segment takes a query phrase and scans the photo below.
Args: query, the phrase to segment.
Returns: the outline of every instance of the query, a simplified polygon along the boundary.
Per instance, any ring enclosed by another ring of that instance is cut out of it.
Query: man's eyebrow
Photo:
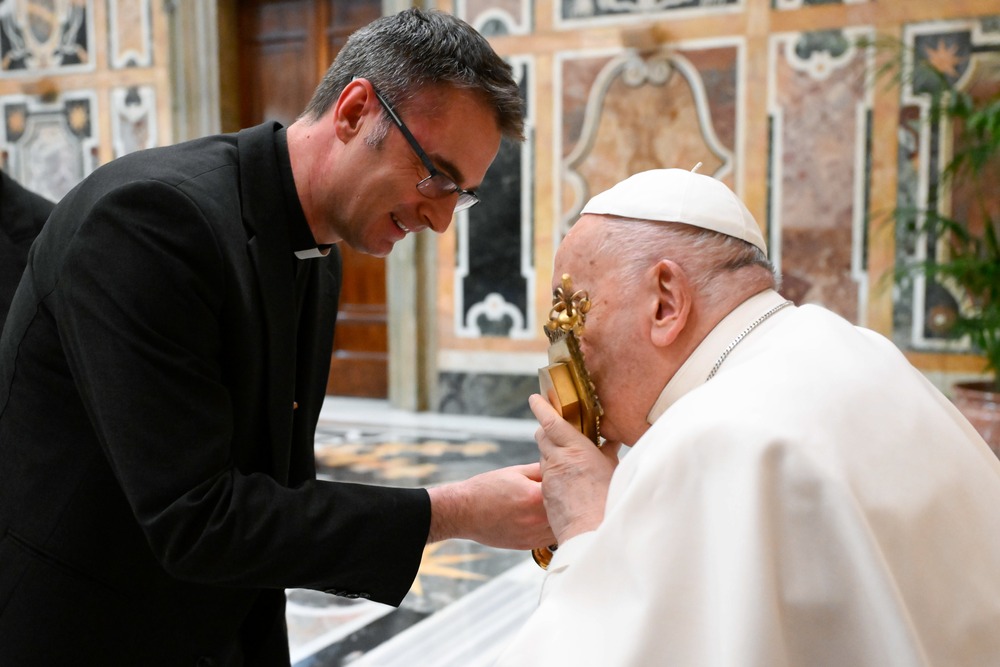
[[[451,178],[460,188],[465,179],[461,170],[449,160],[436,153],[429,153],[428,156],[439,170]],[[473,190],[476,188],[462,188],[465,189]]]

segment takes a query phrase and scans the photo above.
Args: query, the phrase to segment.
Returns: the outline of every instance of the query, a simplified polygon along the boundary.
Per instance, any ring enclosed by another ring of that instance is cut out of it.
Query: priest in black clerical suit
[[[538,463],[513,466],[429,489],[388,488],[315,480],[313,440],[327,382],[341,276],[338,242],[380,256],[409,233],[447,230],[457,206],[471,204],[503,137],[523,136],[522,102],[510,68],[470,26],[445,13],[412,9],[379,20],[350,37],[301,118],[285,129],[276,123],[122,156],[95,171],[61,200],[34,243],[0,341],[0,665],[288,665],[289,653],[284,624],[284,588],[301,587],[398,605],[413,582],[425,543],[456,537],[519,550],[553,543],[541,500]]]
[[[61,627],[68,646],[114,632],[122,644],[105,652],[110,664],[121,658],[173,657],[175,665],[208,654],[226,664],[241,645],[220,646],[217,639],[249,632],[242,647],[265,653],[288,648],[256,645],[258,640],[282,636],[284,586],[311,587],[398,604],[409,587],[427,535],[429,508],[424,491],[315,483],[312,439],[324,395],[340,276],[339,253],[301,261],[290,239],[306,224],[292,185],[283,129],[266,124],[243,132],[122,158],[104,167],[67,195],[41,233],[2,338],[0,442],[17,448],[17,459],[4,458],[0,473],[0,602],[4,603],[0,645],[45,623]],[[350,530],[353,521],[380,515],[397,517],[392,531]],[[36,617],[20,589],[38,597],[47,589],[59,591]],[[307,273],[300,312],[296,315],[296,263]],[[52,482],[43,496],[32,492],[40,469]],[[24,441],[45,446],[18,447]]]

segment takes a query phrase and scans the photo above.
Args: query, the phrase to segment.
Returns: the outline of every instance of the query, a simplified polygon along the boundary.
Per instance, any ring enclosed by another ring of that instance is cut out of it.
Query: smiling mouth
[[[394,223],[399,229],[405,233],[410,233],[413,231],[407,227],[398,220],[395,216],[391,216],[391,218]]]

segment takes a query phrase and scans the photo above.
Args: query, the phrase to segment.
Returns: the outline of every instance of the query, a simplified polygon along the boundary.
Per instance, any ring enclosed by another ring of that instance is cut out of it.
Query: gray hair
[[[343,90],[354,78],[366,78],[394,106],[406,104],[416,93],[427,86],[445,85],[477,92],[494,112],[502,136],[519,141],[523,140],[524,122],[524,105],[510,66],[494,51],[485,38],[464,21],[440,11],[412,8],[376,20],[351,35],[318,86],[303,115],[314,120],[326,113],[336,101]],[[383,113],[383,125],[388,121]]]
[[[746,279],[760,284],[760,290],[768,287],[777,288],[778,282],[774,268],[763,251],[755,245],[737,238],[686,224],[640,220],[608,216],[603,221],[604,234],[595,251],[599,254],[607,253],[617,257],[625,288],[636,286],[643,274],[662,259],[672,259],[685,271],[696,291],[713,302],[732,290],[732,284],[718,279],[725,274],[750,269]]]

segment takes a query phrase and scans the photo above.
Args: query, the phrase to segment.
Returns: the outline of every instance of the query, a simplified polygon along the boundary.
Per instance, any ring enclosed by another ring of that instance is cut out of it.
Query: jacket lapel
[[[275,123],[266,124],[240,131],[238,141],[243,222],[248,232],[248,254],[256,272],[267,344],[263,381],[267,394],[267,412],[273,477],[281,483],[287,483],[291,445],[295,376],[295,331],[294,280],[290,247],[285,220],[285,210],[274,146]]]

